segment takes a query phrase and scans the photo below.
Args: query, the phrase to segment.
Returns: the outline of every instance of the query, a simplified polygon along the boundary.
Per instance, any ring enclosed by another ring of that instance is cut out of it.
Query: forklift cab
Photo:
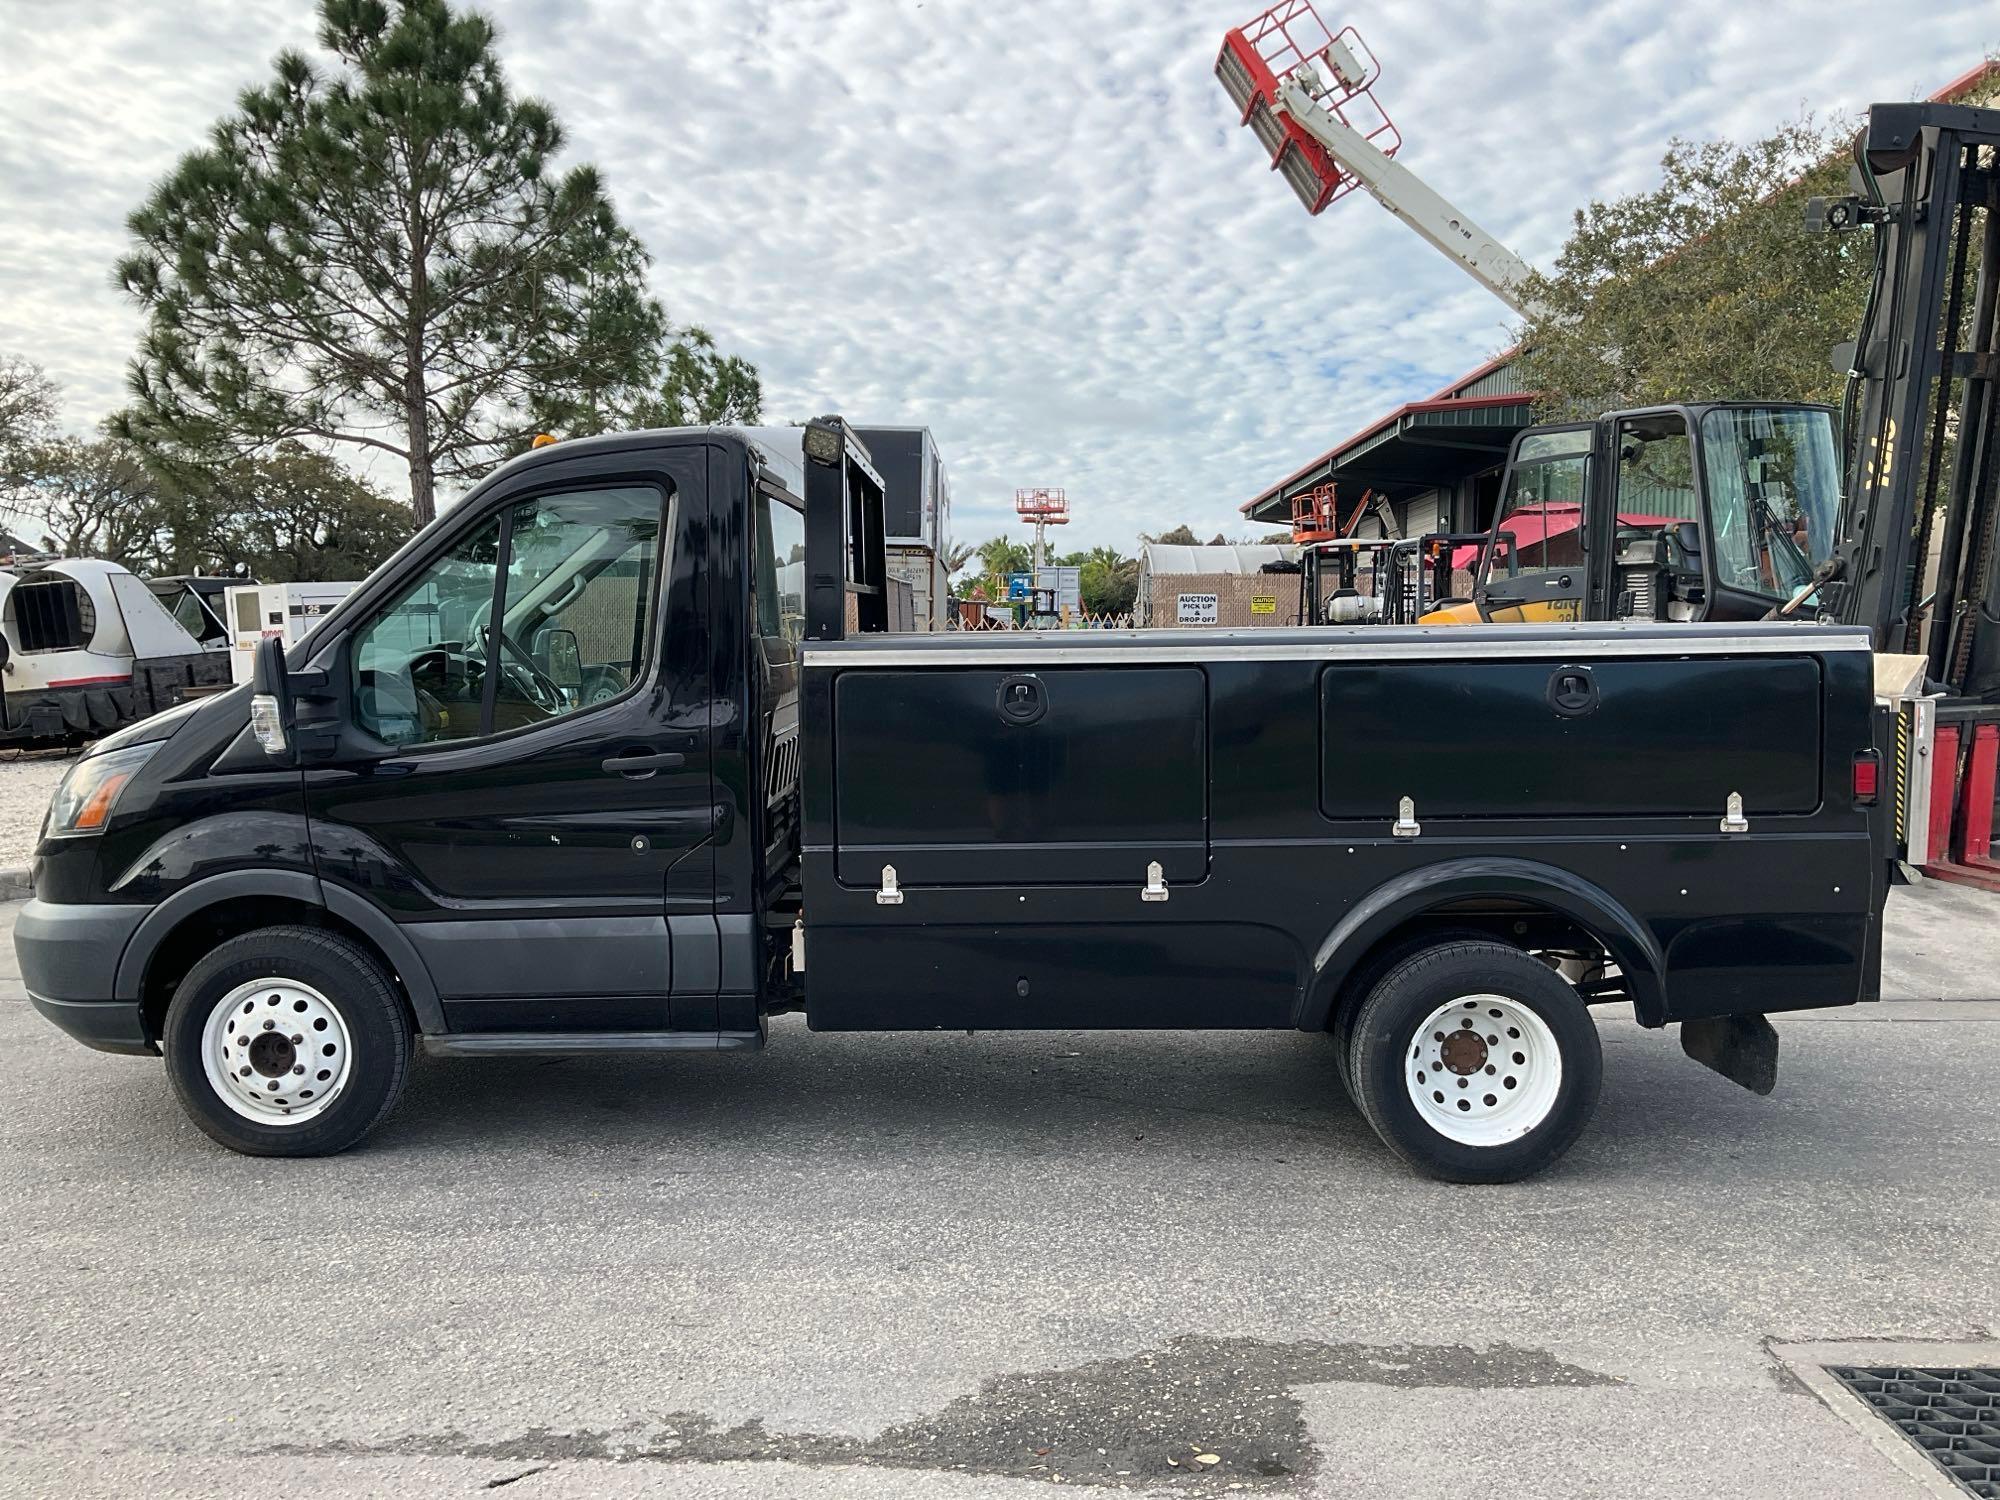
[[[1486,544],[1470,605],[1434,610],[1424,623],[1525,623],[1567,620],[1754,620],[1801,597],[1832,550],[1840,503],[1839,467],[1830,407],[1798,404],[1705,403],[1614,412],[1596,420],[1531,428],[1516,436],[1503,482],[1501,514]]]

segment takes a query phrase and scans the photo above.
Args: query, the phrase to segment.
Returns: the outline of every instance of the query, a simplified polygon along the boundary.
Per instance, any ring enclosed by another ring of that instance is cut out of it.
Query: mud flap
[[[1770,1095],[1777,1082],[1778,1034],[1764,1015],[1753,1013],[1702,1018],[1681,1023],[1680,1042],[1687,1056],[1755,1094]]]

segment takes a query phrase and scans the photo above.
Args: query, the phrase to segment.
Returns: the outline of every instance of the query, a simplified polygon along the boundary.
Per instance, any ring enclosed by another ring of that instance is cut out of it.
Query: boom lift
[[[1353,27],[1330,32],[1307,0],[1282,0],[1247,24],[1228,31],[1214,71],[1282,177],[1314,216],[1359,186],[1524,318],[1537,309],[1519,290],[1533,269],[1394,157],[1401,145],[1400,133],[1372,94],[1381,67]]]

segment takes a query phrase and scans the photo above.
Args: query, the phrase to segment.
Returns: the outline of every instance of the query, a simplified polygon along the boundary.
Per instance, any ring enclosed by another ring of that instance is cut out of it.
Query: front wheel
[[[1520,1180],[1552,1164],[1575,1142],[1594,1112],[1602,1081],[1601,1046],[1588,1010],[1572,986],[1529,954],[1492,941],[1458,941],[1411,954],[1381,977],[1360,1008],[1349,1043],[1349,1069],[1360,1109],[1387,1145],[1419,1170],[1447,1181],[1484,1183]]]
[[[263,1156],[312,1156],[336,1153],[356,1143],[387,1115],[403,1088],[412,1050],[412,1030],[401,1000],[372,954],[341,935],[302,925],[259,929],[224,942],[196,964],[178,986],[168,1010],[162,1038],[167,1070],[185,1112],[210,1138],[240,1153]]]

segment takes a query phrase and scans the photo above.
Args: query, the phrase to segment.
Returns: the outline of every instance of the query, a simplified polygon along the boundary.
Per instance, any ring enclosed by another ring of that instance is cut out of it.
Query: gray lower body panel
[[[133,934],[153,908],[132,904],[56,904],[30,899],[16,920],[14,938],[24,984],[30,994],[60,1001],[107,1001],[117,994],[116,979],[119,961]]]

